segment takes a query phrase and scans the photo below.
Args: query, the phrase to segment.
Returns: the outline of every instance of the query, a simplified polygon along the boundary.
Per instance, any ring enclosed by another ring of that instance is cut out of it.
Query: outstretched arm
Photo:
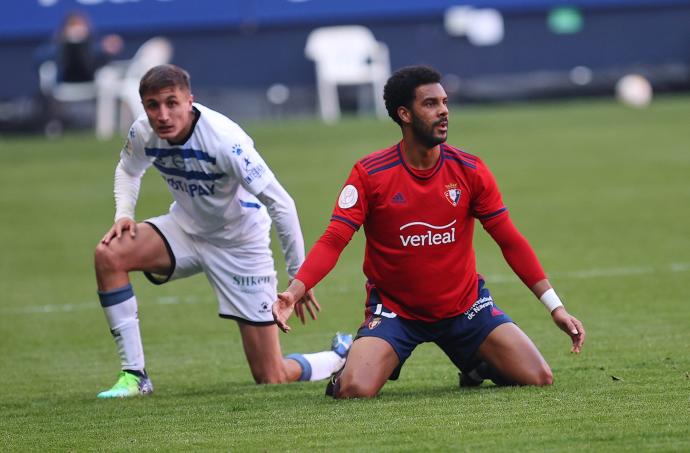
[[[283,254],[285,258],[288,276],[291,282],[304,260],[304,241],[299,222],[296,206],[293,199],[277,180],[273,179],[256,197],[265,205],[272,220],[276,227]],[[317,319],[316,313],[320,310],[320,306],[311,288],[302,294],[298,300],[296,310],[302,323],[305,324],[305,316],[303,308],[305,307],[313,320]]]
[[[354,232],[350,227],[338,221],[331,221],[327,229],[311,250],[296,276],[285,291],[278,294],[278,298],[272,308],[274,318],[279,328],[285,332],[289,332],[290,328],[287,321],[294,309],[303,324],[305,320],[303,308],[299,302],[304,296],[312,288],[329,273],[336,264],[341,253],[351,238]]]
[[[572,344],[571,352],[580,353],[585,337],[585,330],[581,322],[576,318],[568,313],[547,278],[530,244],[517,229],[507,213],[498,216],[483,222],[483,226],[486,230],[498,244],[508,264],[518,276],[544,304],[551,314],[553,320],[558,327],[571,337]]]
[[[282,251],[285,258],[288,275],[291,280],[295,276],[305,257],[304,248],[304,242],[299,222],[296,206],[293,199],[277,180],[273,179],[256,197],[265,205],[272,220],[275,225],[281,246]]]

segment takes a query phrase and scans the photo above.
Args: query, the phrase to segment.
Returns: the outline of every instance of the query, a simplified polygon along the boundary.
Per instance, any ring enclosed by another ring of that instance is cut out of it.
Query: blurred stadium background
[[[180,0],[7,0],[0,16],[0,61],[4,62],[0,80],[0,131],[43,131],[50,120],[40,99],[39,67],[42,61],[37,49],[50,41],[66,14],[77,9],[89,15],[98,34],[117,33],[124,38],[124,48],[117,58],[131,59],[143,43],[154,36],[167,37],[173,48],[172,62],[191,70],[196,98],[239,121],[290,116],[309,116],[317,114],[317,93],[314,63],[304,55],[309,33],[317,27],[356,24],[369,28],[377,40],[387,46],[392,70],[410,64],[425,63],[437,67],[445,76],[444,84],[452,101],[479,102],[592,95],[612,95],[616,83],[626,74],[636,73],[646,78],[656,92],[690,89],[690,0],[521,0],[478,0],[466,2],[455,0],[399,0],[394,2],[363,0],[337,2],[321,0],[198,0],[193,2]],[[64,126],[93,127],[94,104],[61,107]],[[366,110],[372,107],[364,88],[343,87],[339,91],[343,110]]]

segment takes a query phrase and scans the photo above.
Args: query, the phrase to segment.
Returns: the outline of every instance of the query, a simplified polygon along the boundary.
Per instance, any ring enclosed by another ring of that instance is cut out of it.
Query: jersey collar
[[[397,150],[398,154],[403,166],[410,175],[417,179],[422,180],[426,180],[430,179],[439,171],[442,166],[444,159],[443,144],[439,145],[441,146],[439,158],[436,164],[433,169],[423,170],[416,170],[408,166],[403,155],[402,150],[402,141],[397,144]]]

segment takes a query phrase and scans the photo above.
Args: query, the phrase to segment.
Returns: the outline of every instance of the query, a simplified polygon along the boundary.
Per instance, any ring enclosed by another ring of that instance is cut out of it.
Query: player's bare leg
[[[553,381],[552,371],[534,344],[524,332],[516,325],[512,323],[505,323],[494,329],[479,347],[478,356],[489,364],[505,379],[519,385],[551,385]]]
[[[172,264],[163,240],[157,232],[148,223],[138,223],[136,236],[132,237],[127,232],[119,238],[113,238],[107,245],[99,242],[95,252],[95,266],[97,283],[99,291],[107,291],[127,285],[129,281],[128,272],[138,270],[164,275],[168,273]]]
[[[149,224],[137,224],[136,235],[132,236],[128,230],[120,238],[112,237],[108,242],[102,241],[97,247],[95,253],[95,268],[100,300],[120,357],[122,370],[115,385],[111,388],[98,394],[99,398],[129,397],[148,394],[153,391],[153,386],[145,371],[145,364],[138,317],[138,304],[129,280],[128,271],[143,270],[158,274],[168,274],[172,264],[163,240]]]
[[[352,340],[350,335],[336,334],[330,350],[305,354],[292,354],[283,358],[279,341],[279,332],[276,325],[259,326],[238,322],[243,342],[244,350],[255,382],[261,384],[273,384],[297,381],[312,381],[324,379],[328,377],[343,366],[348,351]]]
[[[238,322],[245,354],[253,377],[257,384],[278,384],[298,380],[302,369],[296,361],[283,358],[278,335],[278,328],[274,325],[261,326]]]
[[[340,374],[334,386],[334,398],[368,398],[375,397],[391,375],[399,363],[398,357],[391,345],[383,339],[375,337],[361,337],[354,342],[350,351],[344,368]]]

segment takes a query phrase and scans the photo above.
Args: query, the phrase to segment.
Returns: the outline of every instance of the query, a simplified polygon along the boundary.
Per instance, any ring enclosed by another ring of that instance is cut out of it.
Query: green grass
[[[605,101],[453,108],[450,142],[484,158],[496,176],[515,222],[532,243],[567,306],[587,327],[588,339],[581,356],[570,355],[568,340],[551,322],[547,313],[509,270],[496,246],[479,227],[475,240],[479,270],[485,274],[495,299],[533,339],[554,370],[555,384],[548,388],[496,388],[488,384],[473,390],[458,390],[456,370],[437,348],[423,344],[408,361],[398,382],[387,383],[378,399],[362,401],[334,401],[323,396],[324,383],[254,386],[234,323],[218,319],[212,290],[201,276],[156,288],[134,274],[148,368],[157,390],[153,397],[122,401],[98,401],[94,394],[114,382],[119,365],[95,292],[92,256],[94,245],[110,225],[113,213],[112,176],[121,142],[98,142],[86,135],[69,135],[57,140],[0,137],[0,359],[0,451],[84,450],[367,451],[690,451],[690,201],[690,97],[662,97],[647,110],[633,110]],[[348,118],[332,128],[308,121],[245,125],[262,154],[297,201],[307,244],[313,243],[323,231],[340,188],[356,158],[397,141],[400,131],[390,122]],[[324,349],[335,330],[355,331],[363,315],[362,234],[357,234],[335,269],[316,290],[324,309],[319,320],[282,337],[284,352]],[[171,196],[154,170],[145,177],[137,215],[142,218],[166,212]]]

